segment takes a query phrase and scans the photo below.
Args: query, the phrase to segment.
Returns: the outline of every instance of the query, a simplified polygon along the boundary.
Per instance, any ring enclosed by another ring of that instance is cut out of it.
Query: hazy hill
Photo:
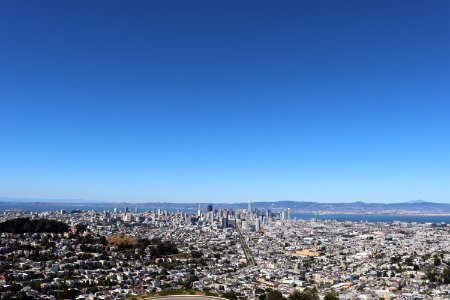
[[[251,207],[262,210],[270,209],[274,211],[290,208],[294,212],[303,212],[307,213],[314,212],[367,214],[397,214],[401,213],[420,214],[450,214],[450,203],[435,203],[418,200],[401,203],[369,203],[361,202],[323,203],[307,201],[295,201],[283,200],[285,201],[261,202],[253,202]],[[11,209],[16,207],[27,210],[32,210],[37,207],[44,207],[49,210],[65,209],[69,211],[76,209],[87,210],[111,210],[116,207],[122,210],[127,206],[131,209],[138,208],[142,211],[156,209],[197,211],[199,205],[203,212],[207,209],[207,205],[211,203],[215,209],[247,209],[249,203],[216,203],[212,202],[192,203],[178,203],[156,202],[137,203],[129,202],[96,202],[92,200],[88,201],[66,200],[21,199],[17,201],[11,198],[0,198],[0,210]]]

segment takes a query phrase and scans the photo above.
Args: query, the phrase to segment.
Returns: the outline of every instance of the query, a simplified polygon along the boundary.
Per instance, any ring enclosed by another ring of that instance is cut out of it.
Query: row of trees
[[[440,284],[450,284],[450,267],[447,266],[442,272],[438,272],[436,268],[429,268],[426,274],[426,278],[431,281],[429,282]]]
[[[313,288],[314,289],[307,288],[302,291],[296,290],[287,297],[287,299],[283,296],[281,292],[277,290],[271,290],[264,293],[259,296],[260,300],[320,300],[317,289]],[[330,292],[325,295],[325,300],[337,300],[340,298],[334,292]]]
[[[69,227],[67,224],[53,220],[45,219],[41,219],[31,220],[28,218],[18,218],[16,219],[10,220],[0,223],[0,232],[21,234],[26,233],[63,233],[68,231]]]

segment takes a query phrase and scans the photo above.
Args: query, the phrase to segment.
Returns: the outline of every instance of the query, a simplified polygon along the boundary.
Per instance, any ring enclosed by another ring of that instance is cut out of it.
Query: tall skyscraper
[[[222,217],[222,228],[228,228],[229,224],[228,224],[229,222],[228,217],[224,217],[223,219]]]
[[[208,204],[207,209],[208,212],[212,212],[213,211],[213,207],[212,204]]]
[[[248,213],[251,214],[252,212],[252,201],[250,200],[248,204]]]
[[[289,222],[290,220],[290,208],[288,208],[287,211],[287,218]]]

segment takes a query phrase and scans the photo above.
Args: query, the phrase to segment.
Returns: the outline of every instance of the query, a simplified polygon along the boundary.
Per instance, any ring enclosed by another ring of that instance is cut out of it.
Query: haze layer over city
[[[86,300],[121,299],[190,300],[305,300],[450,299],[450,1],[430,1],[256,1],[155,0],[45,1],[3,1],[0,9],[0,299],[63,299]]]

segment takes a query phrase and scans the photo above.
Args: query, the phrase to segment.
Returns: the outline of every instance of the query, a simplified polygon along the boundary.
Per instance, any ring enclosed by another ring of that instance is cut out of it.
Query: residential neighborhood
[[[25,298],[52,299],[116,299],[163,292],[187,290],[202,294],[242,299],[264,299],[268,291],[278,291],[286,297],[295,291],[314,290],[321,299],[328,293],[334,293],[341,299],[450,299],[450,227],[444,223],[406,223],[402,222],[378,223],[323,220],[292,220],[289,211],[271,212],[252,209],[250,202],[247,210],[215,210],[208,206],[208,211],[189,214],[182,211],[153,210],[144,212],[125,210],[103,211],[53,211],[43,212],[7,211],[1,215],[0,222],[20,220],[47,220],[67,224],[67,229],[62,232],[2,232],[0,236],[0,289],[3,299]]]

